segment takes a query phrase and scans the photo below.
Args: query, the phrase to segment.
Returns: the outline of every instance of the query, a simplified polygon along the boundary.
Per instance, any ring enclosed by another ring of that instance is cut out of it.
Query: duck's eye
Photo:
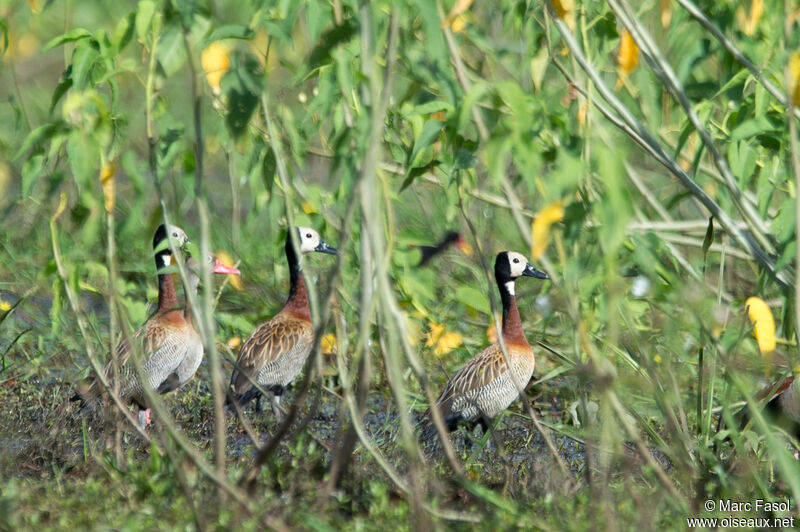
[[[310,238],[308,239],[312,238],[312,234],[310,233],[306,233],[306,238]]]
[[[514,263],[519,263],[519,259],[515,258],[513,260]]]
[[[173,232],[172,236],[175,238],[178,238],[178,236],[177,232]]]

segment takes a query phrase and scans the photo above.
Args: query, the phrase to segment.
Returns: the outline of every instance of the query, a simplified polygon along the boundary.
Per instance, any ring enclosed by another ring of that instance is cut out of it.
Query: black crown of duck
[[[289,296],[281,311],[275,316],[255,329],[242,346],[231,380],[228,399],[243,405],[256,398],[256,409],[260,411],[260,392],[253,382],[273,393],[272,408],[277,418],[281,418],[279,406],[280,398],[286,386],[293,381],[302,369],[311,350],[313,339],[313,330],[305,282],[290,234],[286,234],[285,251],[290,270],[290,287]],[[298,226],[296,234],[298,251],[303,254],[314,252],[336,254],[337,250],[322,240],[315,230]]]
[[[519,395],[512,372],[521,386],[525,386],[531,378],[535,363],[534,354],[524,334],[515,296],[515,279],[525,276],[548,280],[548,275],[533,267],[522,254],[511,251],[498,253],[495,262],[495,277],[501,296],[503,313],[502,334],[508,357],[508,365],[498,342],[492,344],[465,364],[448,382],[436,403],[442,414],[449,430],[454,430],[460,422],[479,423],[486,428],[485,418],[492,418],[510,405]],[[435,430],[429,424],[424,434],[429,437]]]
[[[153,241],[159,289],[157,312],[131,336],[137,342],[144,357],[142,367],[147,380],[146,385],[160,393],[167,393],[183,385],[193,377],[203,358],[203,343],[191,322],[191,309],[187,299],[185,311],[179,308],[173,274],[161,271],[172,264],[173,256],[167,238],[175,249],[182,248],[190,241],[181,228],[162,224],[156,230]],[[133,403],[140,408],[140,422],[143,426],[148,422],[145,406],[145,397],[142,383],[129,363],[134,347],[124,339],[116,348],[115,355],[120,371],[119,397],[124,401]],[[94,406],[99,396],[99,385],[94,379],[86,391],[72,398],[84,400],[88,406]],[[186,256],[189,274],[187,290],[196,290],[199,279],[196,272],[200,266],[193,258]],[[239,274],[239,270],[222,266],[216,259],[211,270],[215,273]],[[112,376],[112,362],[103,369],[107,379]]]

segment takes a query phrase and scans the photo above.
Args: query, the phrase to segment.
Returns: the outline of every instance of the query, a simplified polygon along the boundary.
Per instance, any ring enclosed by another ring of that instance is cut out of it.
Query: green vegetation
[[[799,199],[800,35],[792,2],[568,1],[216,1],[0,1],[0,75],[5,92],[0,116],[0,529],[292,529],[533,528],[549,530],[686,529],[686,517],[731,515],[702,509],[706,500],[793,500],[791,512],[733,512],[742,517],[798,516],[800,468],[789,439],[762,417],[757,391],[770,379],[791,374],[797,365],[796,214]],[[191,384],[157,403],[154,425],[141,435],[119,413],[79,416],[68,400],[79,382],[108,361],[116,343],[145,321],[157,296],[150,240],[164,219],[182,226],[203,253],[224,251],[238,262],[243,286],[213,286],[207,275],[196,306],[207,358]],[[439,448],[418,442],[416,422],[451,374],[486,345],[499,301],[489,268],[498,250],[523,251],[552,281],[519,283],[517,294],[525,330],[538,355],[528,408],[516,401],[488,436],[470,443],[463,431]],[[219,414],[238,344],[284,303],[289,274],[282,249],[290,225],[310,225],[341,251],[336,261],[305,259],[317,332],[313,358],[283,402],[294,407],[284,427],[270,413]],[[744,306],[751,295],[768,302],[776,321],[776,351],[763,357]],[[455,229],[475,248],[472,256],[451,248],[421,269],[416,246],[430,244]]]

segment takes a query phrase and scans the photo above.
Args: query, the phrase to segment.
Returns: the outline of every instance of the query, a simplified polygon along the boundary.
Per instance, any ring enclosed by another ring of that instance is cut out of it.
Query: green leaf
[[[62,76],[55,90],[51,99],[51,103],[49,113],[53,112],[56,106],[63,96],[73,85],[73,80],[71,75],[72,69],[72,65],[69,66]]]
[[[186,62],[187,58],[185,45],[181,28],[175,24],[169,24],[159,42],[157,53],[158,61],[166,77],[169,77],[178,72]]]
[[[147,38],[148,30],[150,29],[151,23],[155,14],[156,5],[154,1],[150,0],[141,0],[138,4],[135,19],[135,27],[137,36],[140,42],[144,43],[148,42]]]
[[[72,68],[72,74],[73,86],[79,89],[84,88],[86,80],[100,54],[99,50],[99,46],[97,42],[93,40],[85,40],[77,45],[73,53]]]
[[[712,100],[716,99],[721,95],[734,87],[744,83],[749,76],[749,72],[746,68],[742,68],[723,85],[716,93],[711,99]]]
[[[42,52],[45,52],[55,47],[68,42],[72,42],[84,39],[91,36],[90,32],[84,28],[76,28],[52,39],[42,47]]]
[[[465,483],[465,487],[478,498],[495,506],[513,515],[517,512],[517,508],[513,501],[501,495],[500,493],[476,483]]]
[[[419,115],[427,115],[432,113],[441,112],[449,113],[453,111],[454,107],[448,102],[440,100],[433,100],[435,101],[430,101],[415,107],[403,116],[407,117]]]
[[[247,27],[242,25],[225,25],[217,28],[203,41],[203,48],[205,48],[212,43],[219,40],[228,39],[241,39],[248,40],[254,38],[254,31]]]
[[[135,28],[135,21],[136,14],[132,12],[127,16],[119,20],[116,26],[112,43],[117,53],[122,51],[129,43],[132,39]]]
[[[532,81],[536,91],[540,91],[545,73],[550,61],[549,55],[547,47],[543,46],[533,58],[530,64]]]
[[[91,181],[98,170],[100,158],[100,151],[96,141],[92,137],[85,135],[79,131],[73,131],[69,136],[66,148],[69,165],[76,182],[80,185],[85,185],[92,182]]]
[[[442,163],[438,160],[434,160],[425,165],[413,168],[407,172],[407,176],[401,185],[399,192],[401,192],[409,186],[419,177],[433,171],[433,170]]]
[[[6,24],[3,20],[0,20],[0,34],[2,34],[2,40],[0,40],[0,56],[3,56],[8,51],[9,45],[9,39],[8,28]]]
[[[714,236],[713,216],[711,216],[708,221],[708,225],[703,242],[702,247],[704,257],[706,256],[709,249],[713,242]]]
[[[771,229],[780,242],[786,242],[790,238],[797,238],[794,234],[795,228],[795,213],[796,207],[795,198],[790,197],[785,199],[778,211],[778,213],[773,222]]]
[[[274,183],[274,179],[277,167],[277,161],[273,150],[271,146],[266,146],[261,167],[261,174],[264,185],[267,190],[271,191]]]
[[[338,45],[346,42],[355,37],[358,27],[348,18],[342,25],[336,26],[326,31],[312,51],[306,63],[309,71],[316,69],[322,65],[330,62],[333,52],[337,49]]]
[[[416,7],[419,11],[422,25],[422,31],[418,37],[422,40],[425,47],[426,55],[426,59],[435,63],[442,67],[448,63],[449,55],[442,30],[440,26],[440,19],[437,10],[437,3],[426,0],[415,0]]]
[[[246,132],[251,116],[258,106],[260,90],[263,78],[263,74],[260,64],[252,54],[237,52],[231,55],[231,68],[223,77],[221,81],[221,89],[227,95],[228,108],[225,118],[225,123],[232,137],[237,138]]]
[[[308,28],[310,44],[316,43],[322,30],[331,18],[330,13],[330,6],[328,2],[321,2],[318,0],[310,0],[305,3],[306,11],[306,19]]]
[[[57,335],[59,331],[60,317],[62,311],[63,305],[62,289],[64,285],[60,277],[56,276],[53,280],[52,286],[51,288],[52,300],[50,312],[51,324],[51,332],[53,335]]]
[[[777,262],[775,267],[776,271],[783,269],[787,265],[792,263],[797,257],[797,242],[793,240],[788,243],[783,251],[780,256]]]
[[[468,306],[488,315],[491,315],[491,309],[487,295],[483,292],[471,286],[465,285],[461,285],[456,290],[454,296],[455,300],[456,300],[464,305]]]
[[[764,115],[744,121],[732,130],[730,134],[730,141],[737,141],[751,137],[759,134],[773,132],[777,130]]]
[[[44,172],[44,157],[41,149],[39,152],[32,155],[23,163],[21,171],[22,177],[21,189],[22,197],[26,198],[29,197],[36,182]]]
[[[438,138],[442,130],[443,122],[439,120],[432,119],[425,122],[422,130],[416,139],[406,163],[408,173],[415,165],[416,159],[420,152],[420,151],[429,146]]]
[[[18,159],[31,147],[41,142],[50,138],[54,133],[63,129],[63,123],[59,121],[57,122],[50,122],[42,125],[36,128],[28,134],[22,145],[13,157],[14,160]]]
[[[198,0],[176,0],[170,3],[176,9],[180,17],[181,26],[187,28],[192,32],[194,23],[197,19],[196,15],[198,14]]]

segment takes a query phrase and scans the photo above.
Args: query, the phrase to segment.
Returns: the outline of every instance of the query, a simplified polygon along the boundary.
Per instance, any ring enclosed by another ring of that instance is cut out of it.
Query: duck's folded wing
[[[267,322],[262,324],[254,331],[243,345],[231,377],[231,388],[234,393],[241,394],[250,389],[252,380],[268,365],[278,363],[282,357],[291,352],[293,348],[302,343],[302,339],[306,334],[306,329],[301,321],[284,319],[279,315]]]
[[[258,327],[250,336],[242,347],[231,381],[231,387],[234,393],[239,394],[246,392],[252,385],[250,381],[255,379],[260,372],[266,368],[281,366],[284,359],[297,354],[299,350],[306,349],[310,346],[311,339],[309,334],[310,324],[299,320],[287,319],[278,316]]]
[[[471,395],[471,392],[475,392],[497,380],[507,371],[506,361],[498,344],[493,344],[468,362],[454,374],[442,392],[437,402],[444,416],[448,418],[452,413],[453,402],[462,397]]]

